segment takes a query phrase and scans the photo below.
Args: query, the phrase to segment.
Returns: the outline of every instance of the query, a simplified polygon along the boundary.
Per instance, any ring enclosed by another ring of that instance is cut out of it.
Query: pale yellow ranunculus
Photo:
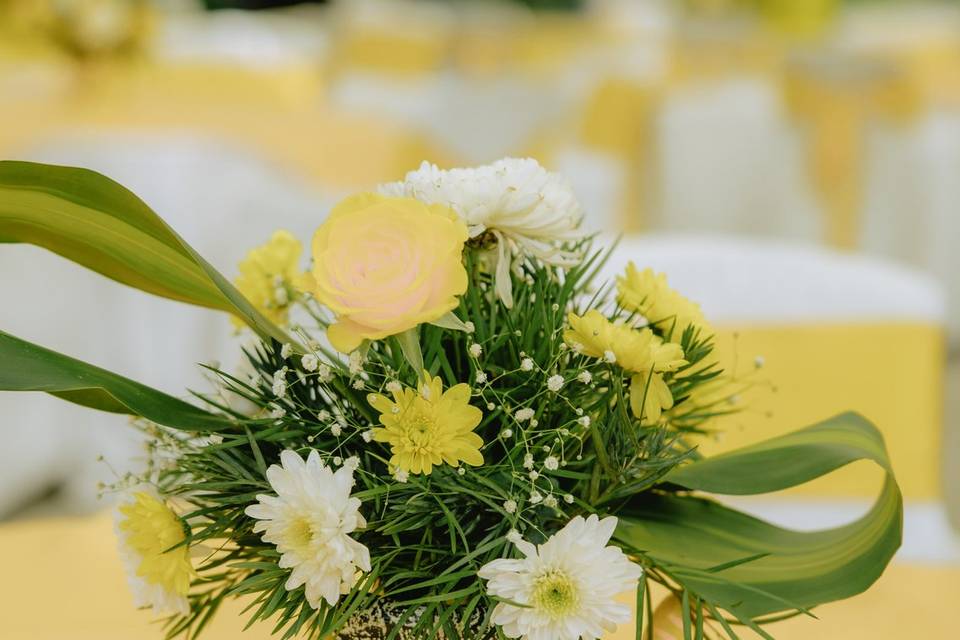
[[[334,348],[345,353],[355,350],[364,339],[374,340],[401,333],[424,323],[439,319],[458,305],[458,299],[467,289],[467,275],[462,262],[462,249],[469,235],[466,226],[448,206],[425,204],[412,198],[399,198],[367,193],[349,197],[337,205],[314,236],[311,293],[337,315],[336,322],[328,328],[328,337]]]

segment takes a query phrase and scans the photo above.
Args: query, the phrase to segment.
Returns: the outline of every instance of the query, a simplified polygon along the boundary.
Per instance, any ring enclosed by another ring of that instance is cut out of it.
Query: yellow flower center
[[[312,525],[306,517],[301,517],[294,520],[287,531],[286,535],[288,544],[297,552],[304,556],[308,550],[313,539],[313,529]]]
[[[134,501],[118,508],[125,518],[120,521],[119,528],[127,534],[125,543],[141,557],[136,574],[151,584],[157,584],[169,591],[181,595],[187,595],[191,579],[195,574],[189,559],[187,545],[172,548],[184,541],[186,537],[181,521],[165,503],[145,492],[139,492],[134,495]]]
[[[580,601],[579,592],[576,585],[567,574],[561,571],[553,570],[542,575],[535,580],[531,600],[532,605],[555,619],[567,616],[576,610]]]

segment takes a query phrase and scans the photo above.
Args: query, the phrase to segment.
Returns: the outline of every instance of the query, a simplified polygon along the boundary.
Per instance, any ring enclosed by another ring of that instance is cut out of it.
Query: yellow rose
[[[315,234],[312,248],[314,260],[310,288],[315,297],[337,315],[337,321],[328,328],[328,337],[334,348],[345,353],[355,350],[364,339],[374,340],[397,334],[440,318],[458,306],[458,296],[466,292],[467,276],[462,261],[462,249],[469,235],[466,226],[450,208],[442,205],[428,205],[411,198],[389,197],[371,193],[351,196],[337,205]]]

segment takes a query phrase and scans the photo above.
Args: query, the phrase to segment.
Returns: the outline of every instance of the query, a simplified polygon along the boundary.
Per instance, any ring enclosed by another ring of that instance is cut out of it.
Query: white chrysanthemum
[[[497,559],[483,566],[478,573],[480,577],[488,581],[486,593],[523,606],[500,602],[493,611],[493,622],[500,626],[507,637],[529,640],[596,640],[630,618],[629,606],[616,602],[615,596],[634,589],[643,571],[635,564],[617,546],[606,546],[616,527],[617,519],[612,516],[601,520],[594,514],[585,519],[580,516],[574,518],[560,531],[538,547],[522,539],[513,539],[514,543],[525,557],[521,559]]]
[[[429,204],[445,204],[458,213],[467,224],[472,238],[489,231],[496,237],[498,244],[496,283],[498,294],[508,306],[512,306],[512,287],[508,276],[512,254],[531,254],[548,263],[563,266],[573,264],[577,257],[557,246],[558,242],[581,237],[582,209],[571,188],[558,174],[548,172],[534,159],[504,158],[491,164],[473,168],[441,169],[425,161],[418,170],[408,173],[403,181],[384,185],[378,189],[385,195],[413,197]]]
[[[335,472],[324,465],[316,451],[311,451],[305,462],[295,451],[287,450],[280,454],[282,466],[272,465],[267,470],[266,476],[277,495],[257,495],[259,503],[246,507],[245,514],[258,520],[254,527],[256,533],[263,532],[262,540],[276,545],[281,555],[279,567],[293,569],[285,585],[287,590],[293,590],[305,584],[306,599],[313,608],[319,608],[321,599],[334,606],[342,593],[348,593],[357,582],[360,572],[371,570],[369,549],[350,537],[350,533],[367,525],[359,512],[360,500],[349,496],[354,483],[352,466],[343,466]]]

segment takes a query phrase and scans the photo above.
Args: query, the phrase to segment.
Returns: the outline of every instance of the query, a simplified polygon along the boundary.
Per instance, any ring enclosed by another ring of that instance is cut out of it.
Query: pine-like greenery
[[[212,369],[222,384],[216,393],[197,395],[210,407],[235,418],[235,427],[197,442],[152,425],[153,449],[165,454],[146,478],[188,506],[182,513],[188,544],[209,550],[198,567],[200,577],[190,597],[191,614],[167,620],[167,636],[197,637],[226,597],[248,596],[250,622],[269,619],[281,637],[336,638],[336,634],[351,617],[380,601],[395,604],[417,638],[497,638],[490,616],[494,603],[475,574],[485,562],[514,553],[506,537],[512,529],[539,543],[576,515],[612,515],[642,494],[670,490],[659,482],[675,465],[697,455],[686,436],[703,430],[705,421],[730,410],[710,339],[689,328],[680,339],[689,364],[666,378],[677,404],[658,424],[641,424],[631,412],[628,398],[629,374],[613,364],[579,354],[563,343],[567,314],[593,308],[634,321],[614,304],[609,286],[593,282],[606,256],[584,241],[571,248],[588,257],[578,266],[564,270],[530,259],[516,266],[512,277],[515,305],[509,310],[496,297],[482,247],[468,247],[464,257],[470,284],[455,314],[473,327],[470,332],[422,324],[418,336],[425,370],[443,380],[444,388],[466,381],[474,391],[470,402],[484,413],[477,431],[484,441],[482,466],[436,467],[430,475],[411,475],[402,483],[388,469],[389,445],[366,441],[365,433],[378,424],[378,415],[366,400],[369,393],[382,393],[389,381],[415,387],[419,376],[398,337],[372,343],[353,365],[312,341],[322,334],[326,318],[312,300],[300,299],[318,326],[297,328],[306,346],[322,357],[319,371],[306,371],[301,364],[302,352],[288,354],[279,343],[261,343],[245,352],[252,376]],[[284,586],[290,570],[278,568],[276,548],[252,532],[254,521],[243,512],[261,494],[273,492],[264,474],[283,449],[317,450],[327,464],[336,466],[352,455],[360,459],[353,496],[360,498],[368,527],[353,536],[371,550],[372,570],[335,606],[309,607],[302,588],[288,592]],[[630,550],[650,578],[678,589],[667,568],[658,567],[640,550]],[[533,418],[520,423],[514,415],[525,407],[533,410]],[[563,377],[560,391],[547,389],[549,376]],[[288,385],[279,398],[274,383],[279,375]],[[671,331],[667,321],[652,327],[660,334]],[[543,466],[548,455],[559,462],[555,470]],[[471,345],[480,345],[480,356],[471,355]],[[469,626],[479,620],[480,632]]]

